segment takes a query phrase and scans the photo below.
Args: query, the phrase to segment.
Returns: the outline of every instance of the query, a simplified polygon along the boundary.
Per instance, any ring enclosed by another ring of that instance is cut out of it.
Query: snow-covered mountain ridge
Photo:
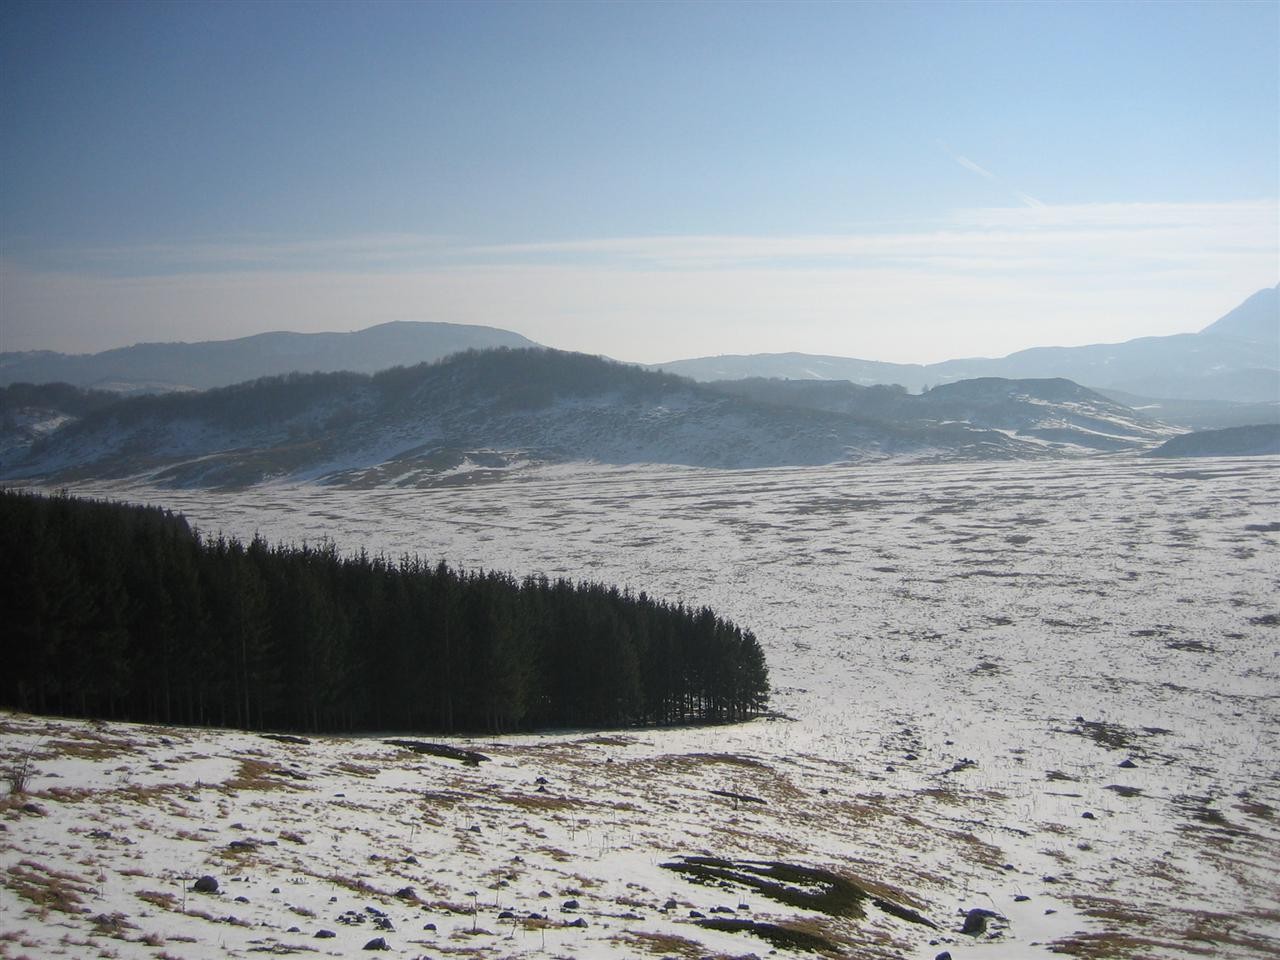
[[[994,459],[1033,458],[1152,446],[1176,432],[1071,384],[1043,383],[955,385],[932,396],[881,402],[883,391],[856,392],[834,407],[799,403],[766,387],[759,397],[737,395],[679,378],[597,358],[546,350],[498,350],[459,354],[435,364],[389,370],[373,376],[339,373],[269,379],[206,392],[134,397],[95,408],[32,441],[27,450],[14,442],[0,469],[4,478],[57,480],[151,475],[159,482],[177,485],[241,486],[279,477],[347,483],[418,483],[525,462],[659,463],[726,468],[811,465],[892,457]],[[8,421],[39,416],[27,391],[27,408],[4,411]]]
[[[1024,378],[1066,378],[1096,390],[1120,391],[1148,398],[1169,398],[1240,403],[1276,403],[1280,398],[1280,290],[1280,286],[1260,290],[1214,323],[1198,332],[1138,338],[1124,342],[1064,347],[1033,347],[1003,357],[954,359],[931,364],[889,363],[842,357],[787,353],[702,357],[655,364],[651,367],[705,381],[755,377],[846,380],[861,384],[900,384],[913,391],[941,383],[985,377]]]

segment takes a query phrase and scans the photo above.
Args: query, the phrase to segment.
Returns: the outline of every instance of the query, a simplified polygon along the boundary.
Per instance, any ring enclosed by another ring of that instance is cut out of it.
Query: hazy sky
[[[888,360],[921,361],[1199,329],[1280,275],[1280,3],[1243,3],[356,3],[6,3],[0,4],[0,350],[92,351],[145,340],[218,339],[267,330],[352,330],[395,318],[483,323],[515,330],[549,345],[648,362],[708,354],[794,350]]]

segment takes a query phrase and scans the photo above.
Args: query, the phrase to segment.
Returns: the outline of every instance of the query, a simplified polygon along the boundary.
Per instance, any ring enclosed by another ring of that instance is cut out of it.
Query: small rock
[[[1131,769],[1136,768],[1137,764],[1130,758],[1127,758],[1120,762],[1118,766],[1125,769]]]
[[[481,829],[479,825],[474,825],[469,828],[470,832],[478,834],[481,833]]]
[[[33,802],[28,802],[21,807],[22,812],[36,816],[45,816],[45,812],[40,806]]]
[[[322,929],[317,931],[314,937],[316,938],[323,939],[336,938],[336,932],[326,929]]]
[[[362,949],[369,951],[377,950],[384,951],[391,949],[383,937],[378,937],[367,942]]]
[[[412,865],[418,865],[419,863],[418,859],[414,855],[410,855],[405,857],[403,861],[404,863]]]
[[[286,932],[289,933],[300,933],[300,928],[296,926],[291,926],[293,927],[288,928]]]
[[[206,893],[217,893],[219,888],[218,881],[213,876],[205,875],[196,880],[192,888],[195,892]]]
[[[1086,811],[1081,814],[1082,819],[1095,820],[1096,816],[1090,811]]]
[[[697,910],[689,910],[689,918],[700,919],[706,917],[703,913]]]
[[[914,761],[918,759],[917,755],[910,753],[905,755],[904,759],[908,761]]]
[[[541,899],[550,899],[552,895],[549,891],[543,890],[538,893],[538,897]]]
[[[398,898],[411,900],[417,898],[413,886],[406,886],[396,891],[395,896]]]
[[[567,924],[568,927],[579,928],[588,928],[588,922],[583,918],[580,917]]]
[[[576,910],[580,908],[580,904],[578,900],[574,899],[570,899],[563,902],[561,909],[564,910]]]
[[[952,960],[952,954],[948,951],[943,951],[935,956],[934,960]]]
[[[511,919],[515,919],[515,915],[512,911],[508,910],[502,910],[498,915],[498,920]]]
[[[273,887],[271,893],[274,894],[279,894],[281,891],[279,887]]]
[[[437,926],[434,922],[429,922],[423,925],[423,930],[433,932],[437,931]]]
[[[241,903],[246,903],[246,904],[250,902],[248,898],[242,895],[236,897],[234,901]]]
[[[1031,899],[1028,895],[1022,894],[1018,894],[1013,897],[1015,902],[1026,902]]]

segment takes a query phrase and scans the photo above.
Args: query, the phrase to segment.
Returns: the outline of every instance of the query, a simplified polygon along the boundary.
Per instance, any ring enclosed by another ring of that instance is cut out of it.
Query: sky
[[[796,351],[912,363],[1199,330],[1280,275],[1280,3],[835,3],[55,2],[0,4],[0,349],[89,352],[145,341],[225,339],[270,330],[352,330],[395,319],[479,323],[513,330],[547,345],[648,363],[715,354]]]

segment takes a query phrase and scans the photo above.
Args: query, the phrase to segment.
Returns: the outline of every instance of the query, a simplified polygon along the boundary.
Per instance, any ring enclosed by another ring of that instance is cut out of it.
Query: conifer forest
[[[319,732],[379,731],[496,732],[563,726],[587,727],[732,722],[760,712],[767,706],[770,681],[757,637],[704,607],[686,607],[602,584],[484,571],[467,572],[412,556],[343,555],[333,543],[297,546],[203,536],[180,515],[162,509],[0,490],[0,621],[5,625],[4,668],[0,673],[0,705],[34,712],[153,722]]]

